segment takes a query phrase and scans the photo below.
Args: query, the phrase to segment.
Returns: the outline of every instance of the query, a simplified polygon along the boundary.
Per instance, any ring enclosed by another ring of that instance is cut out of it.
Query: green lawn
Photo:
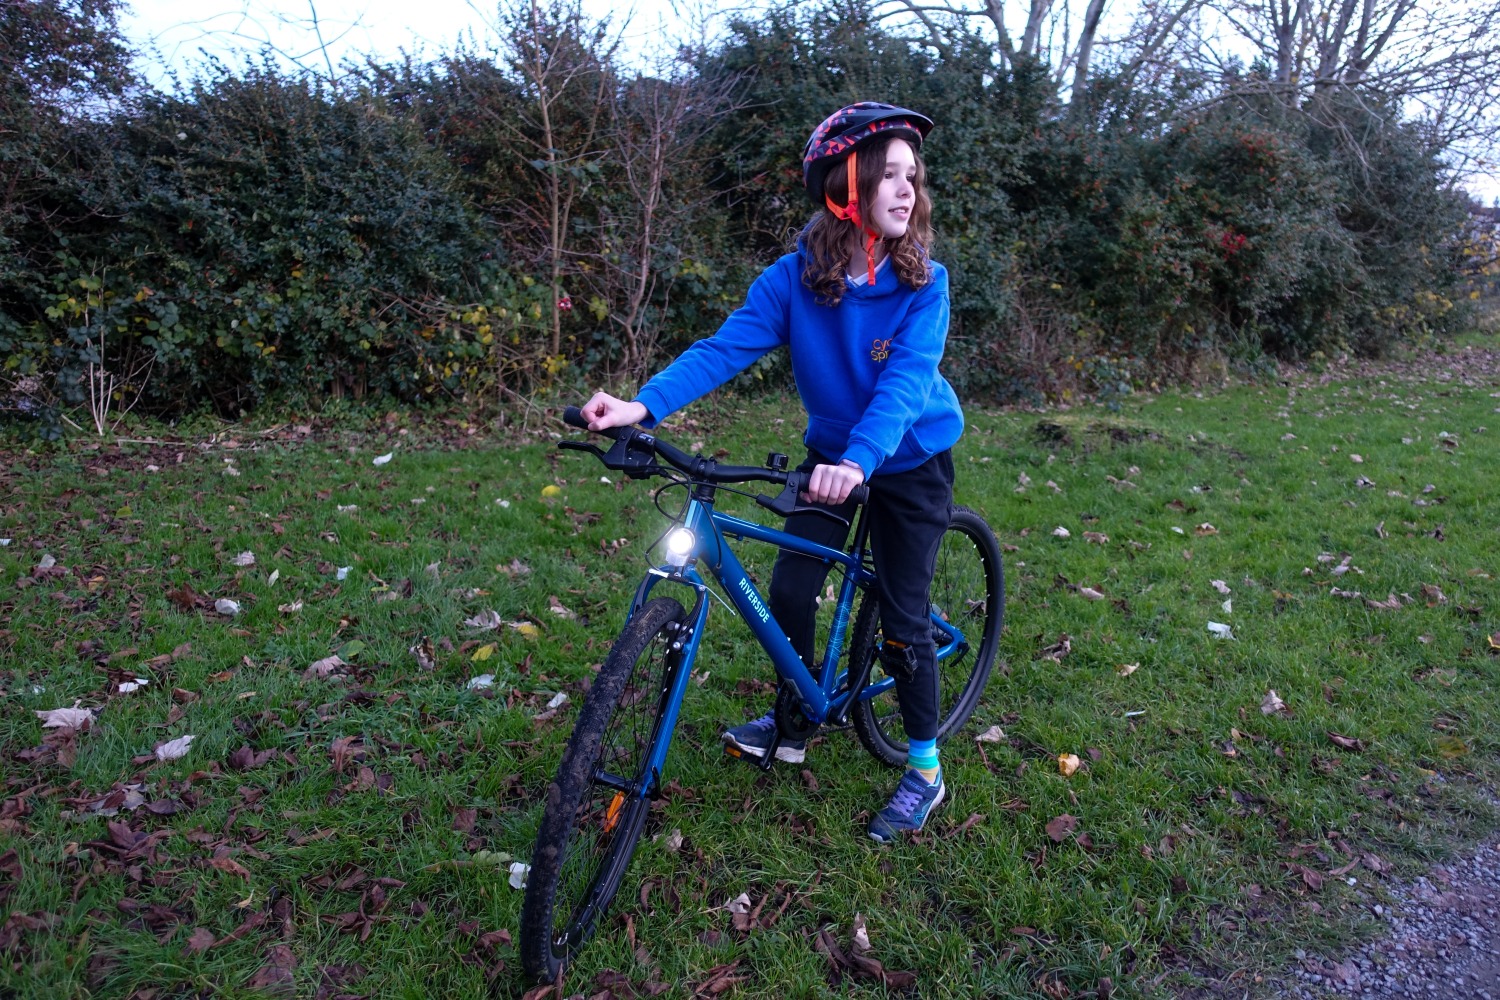
[[[985,513],[1007,551],[1008,601],[1002,660],[973,724],[943,750],[952,801],[917,841],[881,850],[863,829],[896,780],[843,732],[815,741],[807,765],[761,774],[721,756],[718,731],[765,708],[767,671],[738,621],[716,612],[669,764],[671,783],[610,919],[571,971],[565,995],[793,997],[882,993],[881,983],[832,963],[818,940],[847,950],[857,917],[886,972],[913,974],[919,996],[1091,997],[1106,977],[1119,997],[1232,981],[1239,996],[1297,947],[1328,949],[1358,934],[1384,871],[1405,872],[1498,825],[1489,797],[1500,759],[1499,469],[1500,377],[1452,353],[1429,367],[1127,400],[1121,411],[971,412],[959,451],[959,500]],[[505,439],[421,415],[393,414],[359,428],[241,430],[205,445],[128,444],[0,454],[0,764],[5,783],[0,810],[0,995],[45,997],[294,996],[469,997],[523,993],[514,943],[520,900],[502,854],[524,861],[570,722],[661,527],[647,483],[613,482],[591,457],[555,452],[548,433]],[[727,399],[682,414],[662,434],[752,464],[773,449],[794,452],[801,426],[794,401]],[[97,713],[86,730],[44,730],[35,712],[78,704]],[[746,892],[760,915],[738,931],[724,905]],[[193,735],[182,759],[156,762],[154,748]],[[308,667],[336,653],[348,664],[318,678]],[[1056,842],[1046,827],[1065,813],[1078,822]],[[503,621],[494,631],[464,625],[487,611]],[[1084,761],[1070,778],[1056,764],[1066,752]],[[998,724],[1002,743],[973,739]],[[1066,633],[1070,652],[1046,657]]]

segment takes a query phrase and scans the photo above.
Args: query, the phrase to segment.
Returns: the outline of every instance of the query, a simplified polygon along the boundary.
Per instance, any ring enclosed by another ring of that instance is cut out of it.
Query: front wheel
[[[687,618],[679,601],[658,597],[641,607],[622,630],[586,696],[554,781],[549,786],[521,910],[520,947],[524,974],[533,981],[552,982],[596,928],[622,882],[645,824],[659,777],[649,766],[652,749],[671,735],[663,730],[662,715],[683,654],[672,646],[682,637]]]
[[[993,667],[1004,617],[1004,582],[1001,552],[992,530],[977,512],[956,504],[939,547],[929,598],[929,611],[933,641],[937,649],[940,694],[938,736],[939,745],[964,726],[977,706]],[[851,713],[853,726],[862,745],[876,758],[891,767],[905,766],[908,748],[894,683],[882,675],[878,658],[881,641],[878,600],[873,590],[863,596],[851,638],[848,667],[850,677],[869,676],[869,681]]]

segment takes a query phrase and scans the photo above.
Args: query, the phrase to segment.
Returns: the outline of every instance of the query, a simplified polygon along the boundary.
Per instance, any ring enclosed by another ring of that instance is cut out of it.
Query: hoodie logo
[[[888,358],[889,354],[889,350],[890,338],[874,340],[870,356],[873,361],[878,362],[882,362]]]

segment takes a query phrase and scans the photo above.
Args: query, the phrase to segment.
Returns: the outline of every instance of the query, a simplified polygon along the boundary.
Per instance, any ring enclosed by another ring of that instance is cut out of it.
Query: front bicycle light
[[[696,545],[696,537],[690,529],[682,526],[677,526],[670,530],[665,537],[666,559],[666,564],[676,569],[680,569],[686,566]]]

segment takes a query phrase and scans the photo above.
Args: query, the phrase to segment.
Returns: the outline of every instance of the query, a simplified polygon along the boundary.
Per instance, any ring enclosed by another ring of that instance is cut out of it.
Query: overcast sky
[[[336,67],[345,58],[356,60],[368,54],[388,58],[406,52],[431,56],[452,49],[459,38],[493,39],[496,4],[490,0],[131,0],[132,11],[121,21],[125,34],[143,50],[154,45],[162,60],[142,59],[141,68],[154,81],[169,67],[187,76],[206,53],[236,63],[268,46],[295,59],[324,63],[319,40],[321,36]],[[643,51],[669,34],[679,34],[684,26],[673,10],[671,0],[582,0],[585,13],[595,17],[608,16],[625,25],[625,44],[633,52]],[[729,11],[729,4],[715,6]]]
[[[325,43],[332,65],[369,55],[388,60],[403,52],[430,57],[452,49],[459,39],[473,37],[480,43],[493,40],[495,0],[130,0],[132,9],[122,20],[122,27],[139,54],[139,67],[152,82],[160,83],[169,68],[188,79],[207,53],[237,65],[267,46],[324,73],[325,58],[319,38]],[[674,8],[673,0],[582,0],[585,13],[625,23],[624,46],[632,58],[639,58],[667,40],[684,37],[691,28]],[[1487,203],[1500,198],[1500,173],[1471,179],[1467,188]],[[712,8],[719,26],[727,13],[759,5],[757,0],[683,4],[681,9]]]

